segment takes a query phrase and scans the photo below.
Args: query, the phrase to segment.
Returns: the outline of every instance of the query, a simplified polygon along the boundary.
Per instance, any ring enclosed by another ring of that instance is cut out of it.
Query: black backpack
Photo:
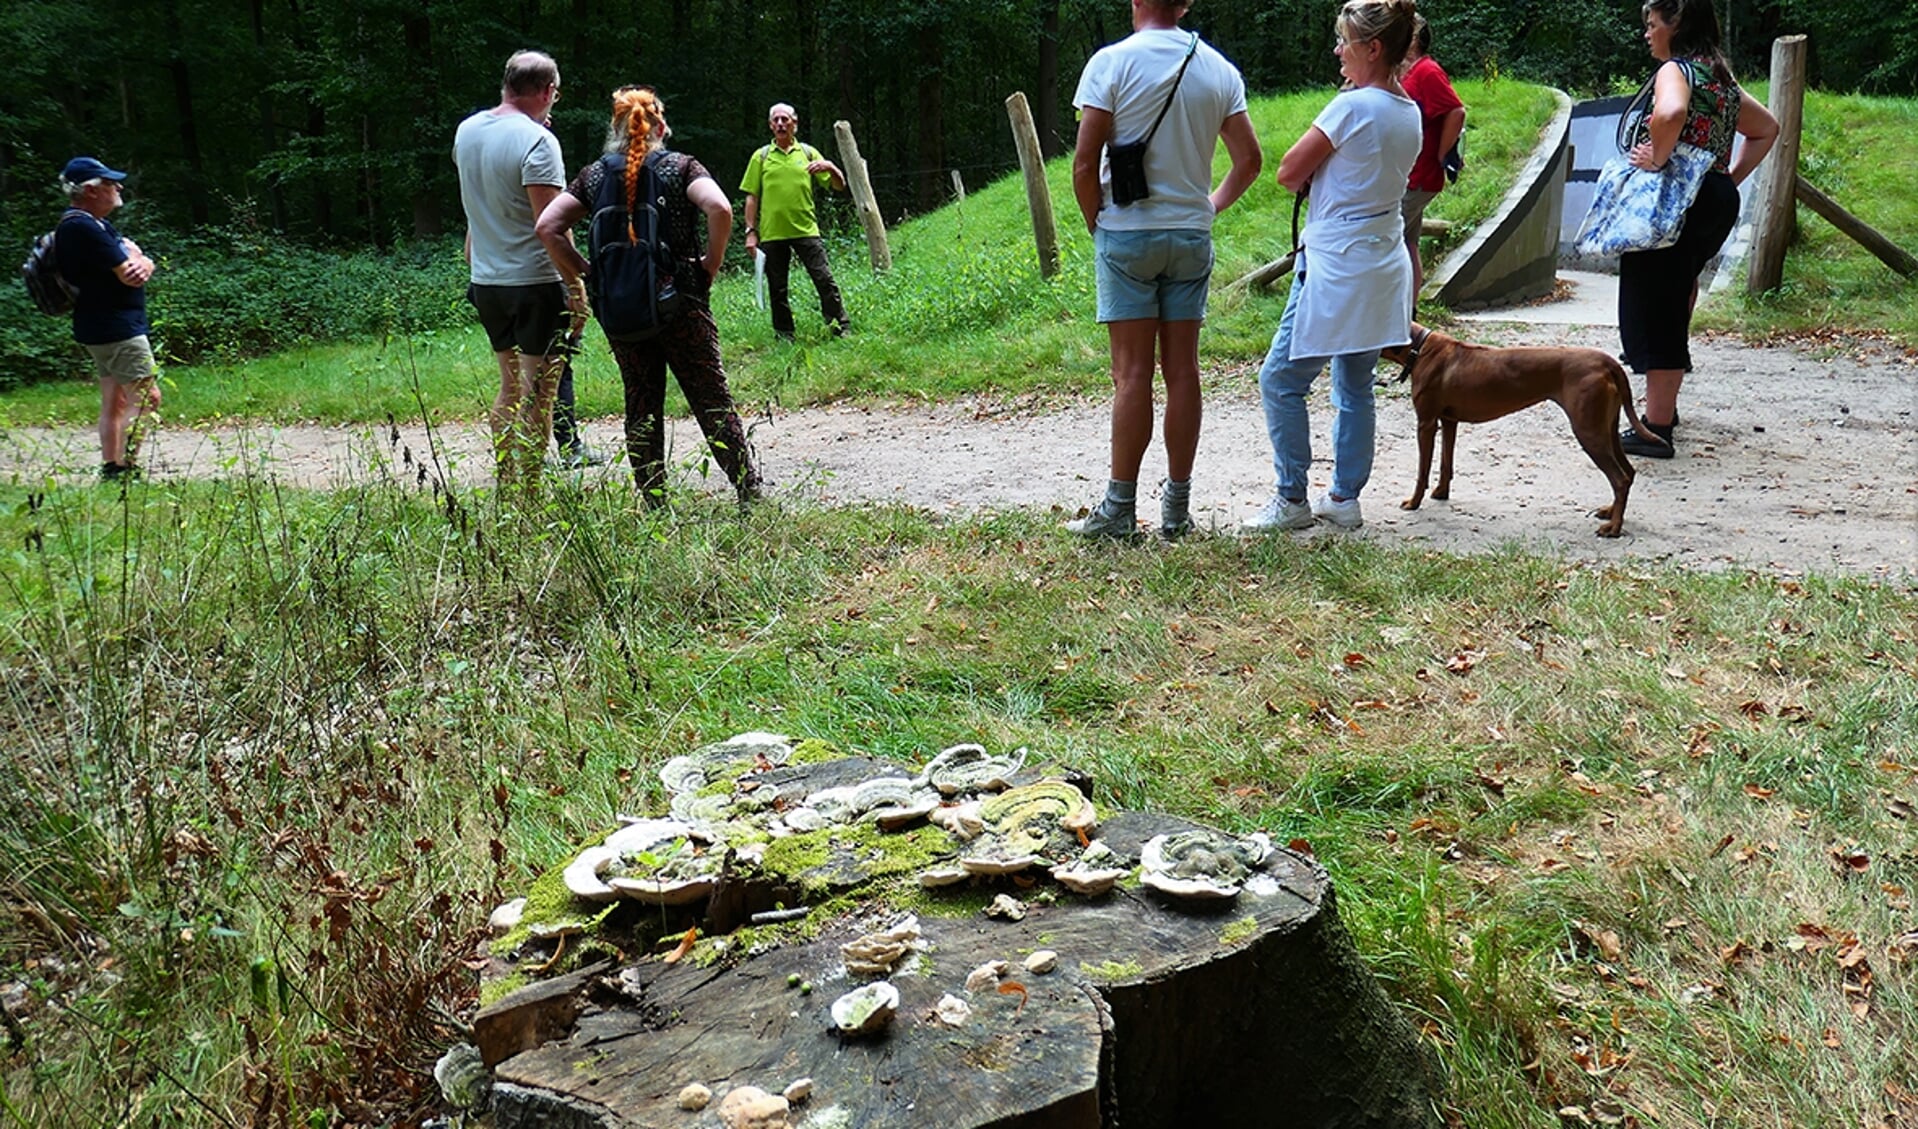
[[[675,285],[674,272],[677,266],[661,230],[666,202],[663,184],[655,168],[661,152],[649,154],[640,171],[634,210],[630,216],[624,202],[624,154],[610,154],[600,159],[603,171],[589,227],[590,270],[586,280],[591,308],[608,339],[631,342],[652,339],[682,312],[687,301]]]
[[[22,279],[33,305],[45,315],[62,316],[72,312],[77,291],[59,272],[55,247],[57,229],[34,239],[28,256],[21,266]],[[62,222],[70,216],[89,214],[79,209],[71,209],[62,216]]]

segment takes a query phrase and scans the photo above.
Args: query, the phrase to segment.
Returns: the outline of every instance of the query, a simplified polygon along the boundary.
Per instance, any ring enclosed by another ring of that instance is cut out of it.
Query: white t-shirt
[[[1377,87],[1364,87],[1337,94],[1313,122],[1331,141],[1335,150],[1312,177],[1309,203],[1311,222],[1347,221],[1397,209],[1403,197],[1405,185],[1422,145],[1422,121],[1415,102]]]
[[[1200,40],[1161,124],[1147,149],[1145,165],[1150,196],[1124,207],[1111,203],[1110,169],[1102,158],[1100,176],[1104,201],[1097,225],[1109,230],[1211,229],[1214,215],[1210,202],[1212,160],[1225,118],[1247,109],[1244,82],[1237,68],[1211,46]],[[1076,107],[1101,109],[1114,114],[1113,142],[1126,143],[1143,139],[1163,107],[1194,37],[1179,29],[1145,29],[1096,52],[1084,68],[1073,102]]]
[[[561,276],[534,231],[535,220],[526,185],[565,186],[561,148],[555,136],[524,113],[495,113],[490,109],[468,116],[457,129],[454,150],[462,202],[472,243],[470,281],[483,285],[529,285],[559,281]]]

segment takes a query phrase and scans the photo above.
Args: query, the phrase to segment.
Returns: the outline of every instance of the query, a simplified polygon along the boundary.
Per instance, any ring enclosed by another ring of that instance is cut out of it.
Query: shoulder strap
[[[70,207],[64,212],[52,231],[47,234],[47,246],[51,252],[57,243],[57,231],[69,219],[77,216],[92,220],[104,231],[104,223],[82,209],[75,207]]]
[[[608,207],[623,207],[623,194],[619,190],[623,185],[624,153],[608,153],[599,158],[598,162],[603,170],[593,204],[596,211]]]
[[[1641,122],[1648,118],[1652,110],[1658,71],[1663,68],[1661,64],[1646,81],[1621,114],[1615,132],[1615,147],[1620,154],[1629,153],[1634,143],[1633,139]]]
[[[1199,38],[1195,31],[1191,36],[1187,51],[1163,106],[1150,129],[1141,143],[1148,146],[1174,99],[1183,77],[1195,53]]]

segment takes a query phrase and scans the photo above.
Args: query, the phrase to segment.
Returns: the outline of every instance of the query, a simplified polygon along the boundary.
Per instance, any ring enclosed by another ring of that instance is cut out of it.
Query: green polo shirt
[[[756,224],[761,241],[814,237],[819,235],[814,203],[815,184],[821,191],[831,188],[831,176],[827,173],[807,174],[806,165],[820,158],[817,150],[801,142],[796,142],[791,149],[783,151],[775,144],[766,145],[753,154],[739,187],[741,192],[759,197]]]

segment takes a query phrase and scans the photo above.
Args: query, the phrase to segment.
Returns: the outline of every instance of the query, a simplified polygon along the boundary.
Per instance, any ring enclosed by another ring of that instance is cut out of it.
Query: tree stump
[[[795,875],[733,866],[704,904],[666,914],[651,906],[623,921],[621,905],[581,951],[616,951],[625,958],[518,990],[482,1010],[475,1030],[510,1032],[492,1047],[498,1129],[573,1129],[720,1124],[714,1110],[728,1089],[751,1085],[776,1094],[796,1078],[811,1078],[813,1092],[790,1111],[792,1126],[1055,1127],[1241,1125],[1430,1127],[1433,1068],[1409,1026],[1377,986],[1342,926],[1327,873],[1307,856],[1274,849],[1229,899],[1193,903],[1138,884],[1136,864],[1150,839],[1199,828],[1178,818],[1125,812],[1103,819],[1087,838],[1105,844],[1135,875],[1096,898],[1067,892],[1040,870],[926,890],[848,827],[829,828],[830,848]],[[922,944],[888,974],[900,998],[896,1019],[873,1035],[842,1035],[828,1013],[834,998],[876,977],[849,975],[841,945],[887,926],[916,911]],[[849,759],[761,771],[754,782],[789,798],[905,770],[890,763]],[[682,933],[694,919],[750,922],[755,914],[789,918],[794,900],[813,906],[805,918],[704,940],[688,959],[625,956],[626,945]],[[940,865],[968,849],[958,838],[923,827],[915,845]],[[678,1107],[680,1090],[693,1081],[711,1088],[714,1108],[696,1114]],[[971,1017],[958,1027],[942,1022],[934,1008],[948,994],[968,1003]],[[982,907],[1003,893],[1023,904],[1020,920],[988,918]],[[1043,949],[1058,954],[1051,972],[1027,972],[1024,958]],[[1009,964],[1006,974],[967,982],[970,972],[995,960]],[[1026,769],[1011,784],[1059,776]]]

